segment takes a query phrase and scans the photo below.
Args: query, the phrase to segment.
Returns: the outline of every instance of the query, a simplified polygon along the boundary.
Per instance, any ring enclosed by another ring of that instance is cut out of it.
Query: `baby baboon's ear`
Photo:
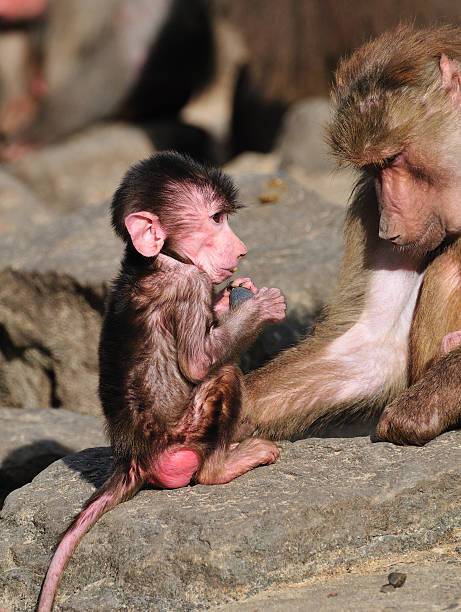
[[[166,238],[166,234],[159,222],[158,216],[145,210],[131,214],[125,218],[125,225],[130,235],[134,247],[139,253],[147,257],[152,257],[158,255],[162,248]]]

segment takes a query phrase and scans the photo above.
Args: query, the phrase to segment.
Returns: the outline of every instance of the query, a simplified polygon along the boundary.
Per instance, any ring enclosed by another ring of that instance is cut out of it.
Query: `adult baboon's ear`
[[[456,103],[461,104],[461,68],[459,64],[456,60],[448,58],[448,56],[442,53],[440,60],[440,67],[442,82],[442,88],[443,88],[451,92],[453,99]]]

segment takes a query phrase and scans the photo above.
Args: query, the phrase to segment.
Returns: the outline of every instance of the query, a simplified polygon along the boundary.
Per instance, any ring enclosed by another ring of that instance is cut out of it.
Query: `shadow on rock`
[[[353,417],[346,414],[346,417],[321,424],[312,428],[306,437],[333,438],[351,438],[367,436],[373,436],[379,419],[379,415],[375,415],[367,418],[358,416]]]
[[[84,452],[73,454],[63,458],[63,462],[73,471],[79,473],[82,479],[93,486],[97,489],[102,486],[112,473],[113,469],[113,453],[111,447],[96,447],[98,448],[88,449]],[[159,488],[147,483],[141,489],[155,489]]]
[[[55,461],[73,452],[73,450],[51,439],[43,439],[15,449],[4,458],[0,466],[0,509],[6,497],[10,492],[28,483],[43,470]]]
[[[84,480],[98,489],[107,479],[111,473],[113,468],[113,455],[111,447],[96,447],[96,449],[85,449],[88,450],[97,450],[97,453],[78,453],[69,455],[63,458],[63,462],[72,470],[79,473]]]

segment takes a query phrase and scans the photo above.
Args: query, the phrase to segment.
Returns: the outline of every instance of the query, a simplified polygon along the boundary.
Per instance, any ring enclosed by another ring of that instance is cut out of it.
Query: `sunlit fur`
[[[217,168],[197,162],[188,156],[170,152],[164,152],[141,161],[128,171],[114,197],[112,207],[112,224],[117,234],[128,243],[130,239],[123,220],[132,213],[147,208],[159,217],[162,224],[171,238],[184,233],[190,225],[190,215],[199,204],[196,195],[200,194],[204,205],[214,199],[218,199],[225,210],[232,212],[238,209],[237,191],[231,179]]]
[[[234,211],[236,192],[231,181],[218,170],[204,166],[176,153],[162,153],[141,162],[128,172],[112,202],[113,226],[125,241],[126,247],[120,273],[113,284],[102,328],[99,353],[100,377],[99,392],[114,456],[114,472],[105,484],[98,489],[64,535],[54,555],[42,589],[37,612],[51,610],[61,574],[79,541],[101,516],[117,504],[131,498],[147,481],[159,487],[174,488],[186,486],[192,481],[205,484],[223,484],[260,465],[276,462],[279,452],[275,443],[259,438],[246,439],[239,429],[242,390],[241,373],[236,364],[243,350],[250,345],[265,324],[285,318],[285,302],[278,289],[262,289],[234,311],[216,315],[213,287],[215,272],[235,264],[245,247],[227,225],[210,220],[210,215]],[[141,245],[159,219],[167,238],[163,250],[143,256],[136,245]],[[137,229],[130,228],[135,238],[133,242],[125,220],[130,214],[135,216]]]
[[[396,30],[389,32],[361,47],[353,56],[342,61],[335,74],[335,84],[332,95],[334,117],[329,126],[328,137],[333,153],[341,164],[361,166],[371,163],[377,163],[400,152],[407,144],[422,141],[428,145],[443,141],[448,134],[461,126],[460,114],[448,101],[450,93],[441,86],[439,65],[441,54],[445,53],[448,57],[461,59],[461,28],[452,26],[416,30],[409,26],[402,26]]]
[[[422,444],[460,422],[461,347],[443,355],[440,347],[445,336],[461,328],[459,293],[461,277],[461,208],[460,204],[461,182],[460,160],[461,142],[461,28],[450,26],[416,30],[405,25],[370,42],[340,63],[332,95],[333,111],[327,137],[338,163],[358,168],[361,174],[345,220],[345,250],[337,290],[321,317],[313,336],[246,377],[244,415],[260,434],[276,438],[299,437],[332,419],[383,413],[376,432],[379,438],[401,444]],[[381,231],[387,239],[379,238],[381,216]],[[382,187],[381,201],[376,197]]]

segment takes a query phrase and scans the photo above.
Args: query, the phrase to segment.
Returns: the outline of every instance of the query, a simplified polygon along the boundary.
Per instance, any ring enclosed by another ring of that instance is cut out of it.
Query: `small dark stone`
[[[388,580],[391,585],[396,588],[402,587],[404,583],[405,583],[407,575],[405,573],[397,572],[393,572],[388,575]]]
[[[380,591],[384,593],[390,592],[395,590],[395,587],[390,584],[386,584],[381,587]]]
[[[246,288],[242,287],[236,287],[231,290],[229,298],[230,300],[230,304],[232,309],[236,308],[238,305],[250,298],[254,296],[253,292]]]

